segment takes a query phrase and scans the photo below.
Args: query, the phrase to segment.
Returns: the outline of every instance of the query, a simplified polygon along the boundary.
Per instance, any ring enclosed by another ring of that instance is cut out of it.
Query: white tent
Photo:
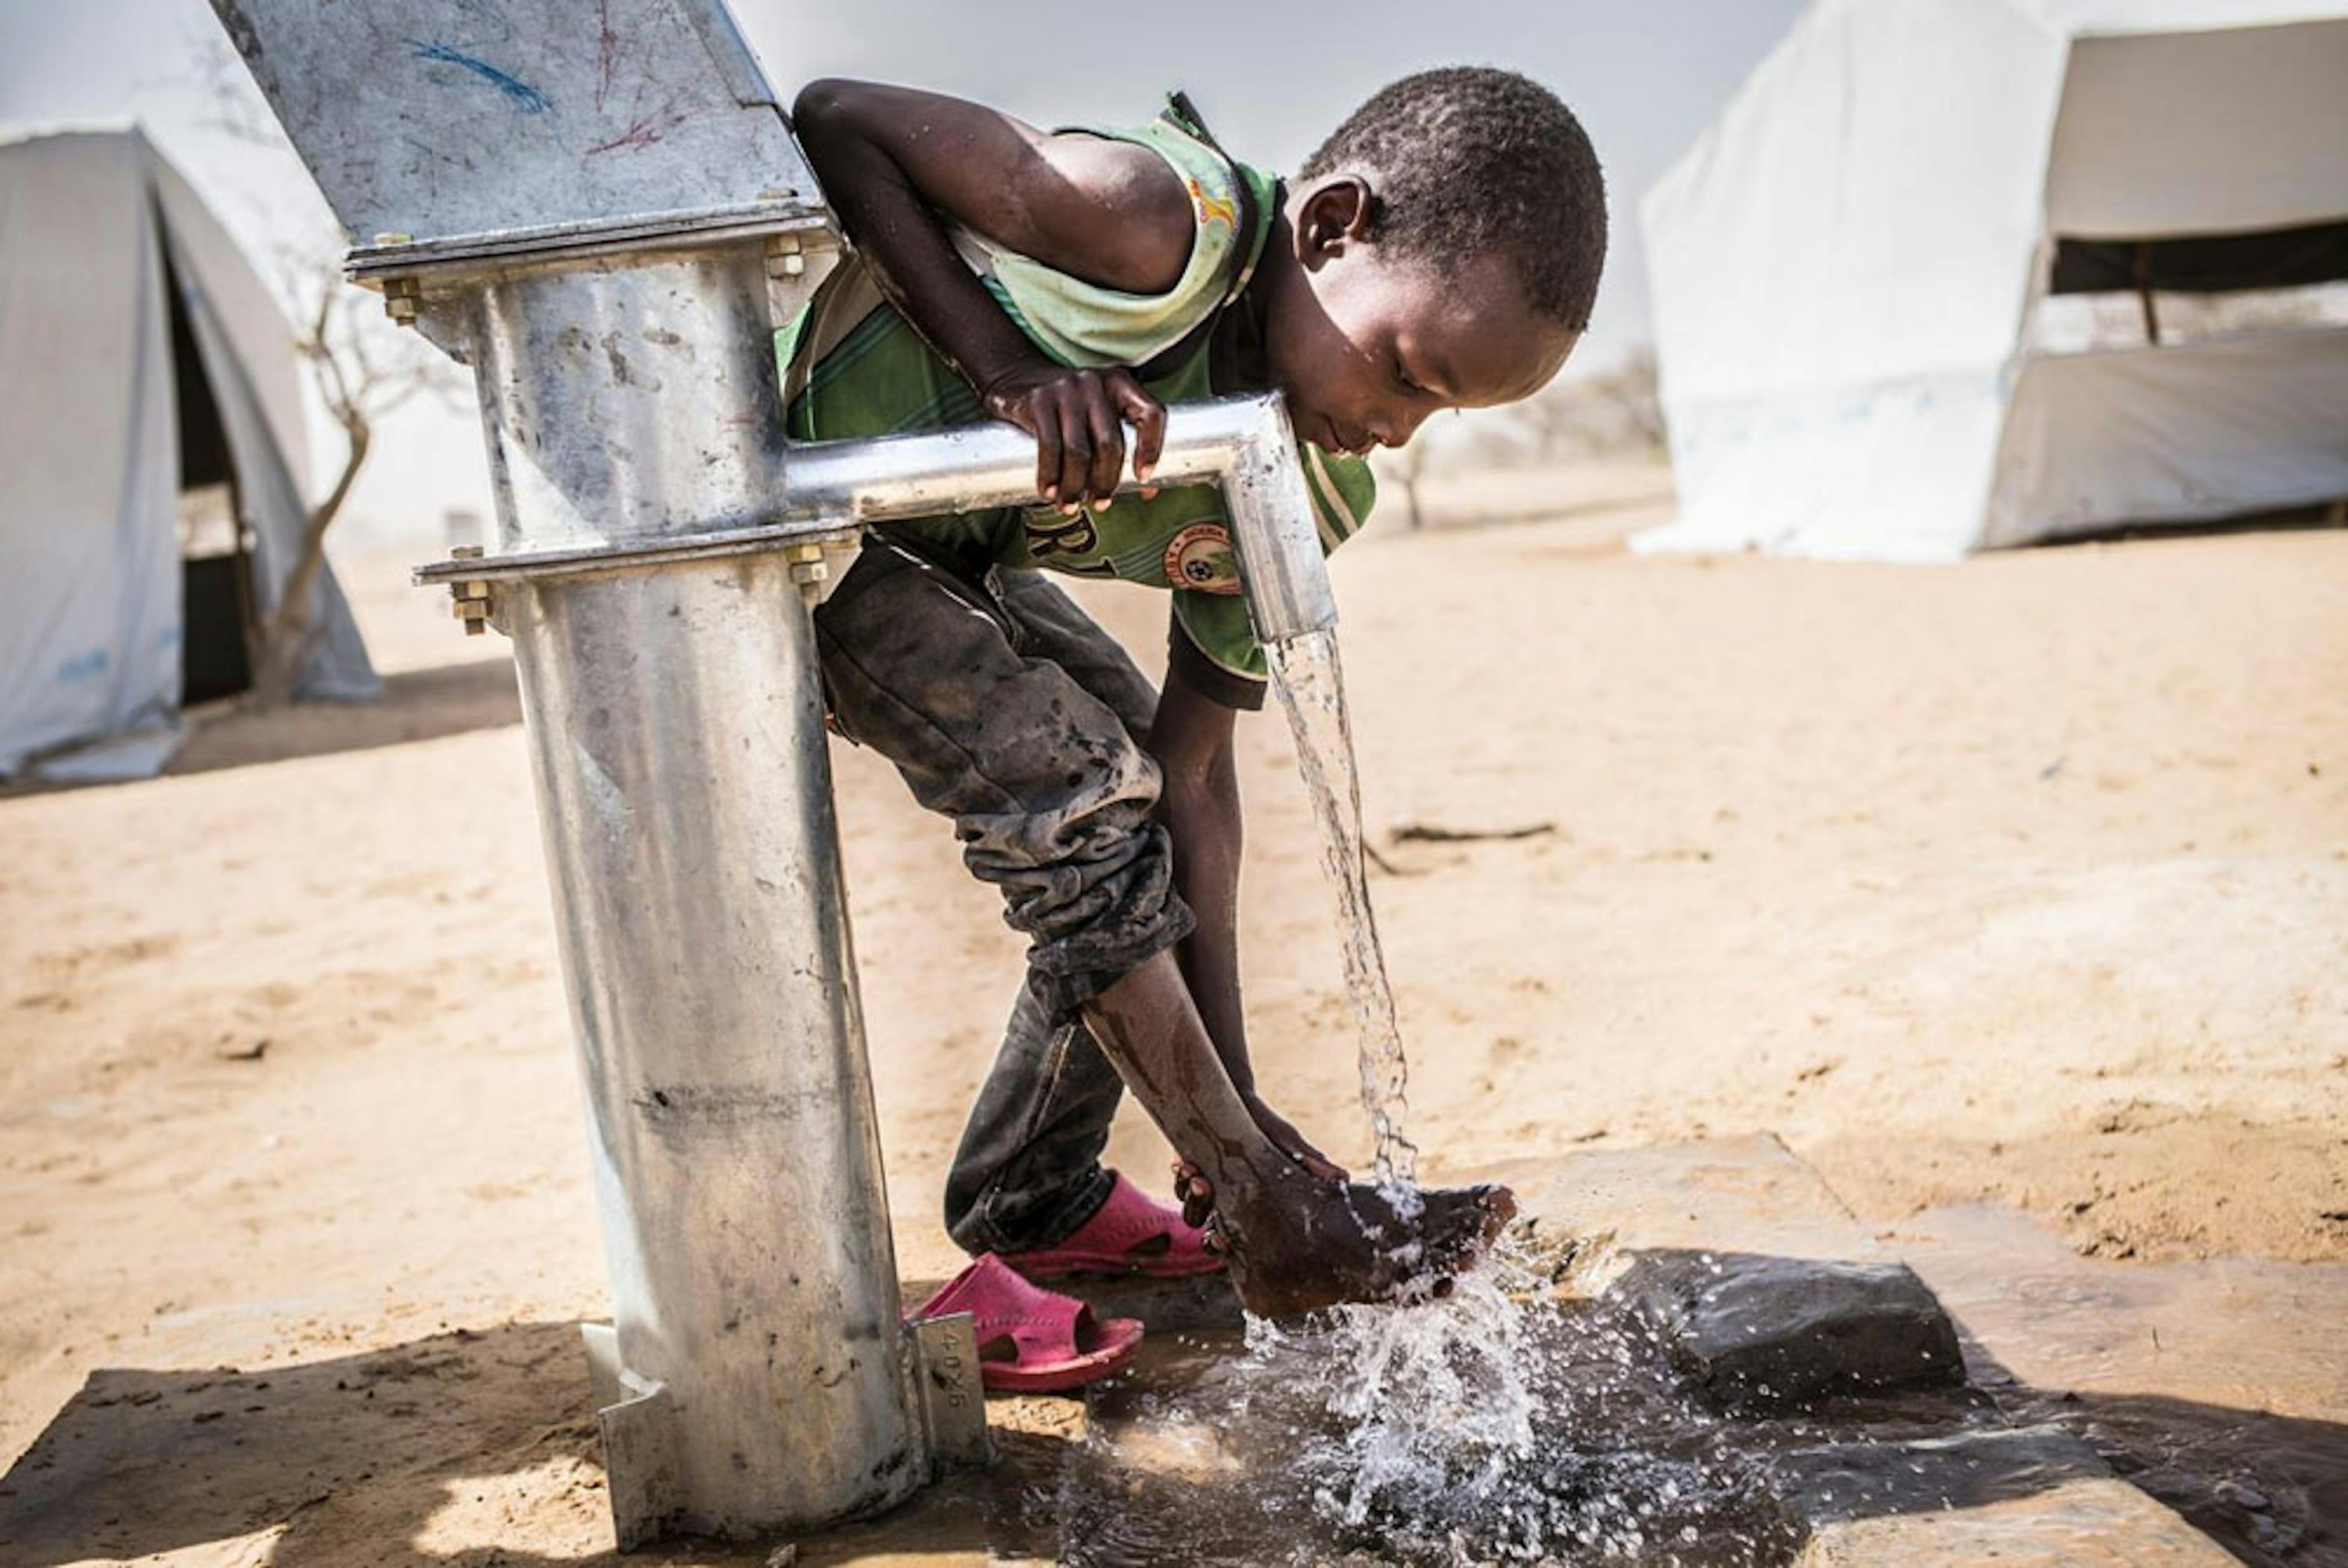
[[[1683,508],[1675,521],[1636,540],[1642,549],[1766,549],[1824,557],[1928,560],[2127,523],[2199,521],[2348,497],[2348,7],[2291,0],[1818,0],[1642,205],[1653,289],[1662,395]]]
[[[234,690],[246,665],[246,629],[273,610],[299,544],[308,459],[293,335],[261,282],[192,190],[137,130],[55,134],[0,144],[0,776],[30,767],[51,776],[134,776],[159,769],[177,743],[184,674],[196,672],[196,695]],[[330,575],[322,579],[313,623],[320,633],[296,688],[304,697],[355,701],[380,692],[347,605]],[[180,492],[219,483],[234,507],[217,555],[182,555]]]

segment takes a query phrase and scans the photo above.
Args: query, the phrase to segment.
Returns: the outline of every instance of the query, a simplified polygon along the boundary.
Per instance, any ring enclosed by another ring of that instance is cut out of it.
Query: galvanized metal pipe
[[[646,1398],[614,1401],[603,1413],[615,1508],[635,1540],[667,1525],[728,1536],[816,1525],[901,1501],[930,1476],[906,1346],[840,867],[812,631],[784,556],[771,552],[502,587],[499,616],[512,637],[589,1118],[591,1162],[610,1270],[618,1364]]]

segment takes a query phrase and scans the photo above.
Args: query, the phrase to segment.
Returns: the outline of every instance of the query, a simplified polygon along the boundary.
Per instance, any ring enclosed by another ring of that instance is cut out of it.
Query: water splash
[[[1323,870],[1335,895],[1345,985],[1359,1033],[1360,1095],[1375,1135],[1375,1184],[1395,1197],[1416,1194],[1416,1147],[1405,1134],[1408,1071],[1396,1009],[1384,961],[1367,884],[1358,777],[1349,713],[1334,630],[1326,629],[1268,646],[1267,655],[1272,681],[1293,734],[1298,762],[1322,836]]]
[[[1102,1568],[1173,1558],[1203,1565],[1354,1563],[1458,1568],[1470,1564],[1612,1563],[1653,1568],[1774,1568],[1789,1561],[1795,1542],[1759,1491],[1757,1455],[1738,1432],[1687,1402],[1639,1325],[1556,1293],[1554,1266],[1512,1237],[1440,1300],[1339,1308],[1300,1327],[1251,1321],[1240,1355],[1202,1342],[1191,1361],[1160,1365],[1153,1385],[1097,1399],[1086,1463],[1059,1501],[1072,1533],[1088,1543],[1070,1560]]]

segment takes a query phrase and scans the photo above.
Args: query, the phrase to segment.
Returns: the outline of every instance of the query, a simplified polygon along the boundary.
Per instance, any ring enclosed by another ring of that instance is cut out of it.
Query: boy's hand
[[[1037,489],[1042,497],[1071,514],[1081,506],[1106,504],[1116,493],[1125,464],[1125,424],[1134,425],[1134,476],[1146,482],[1162,454],[1166,411],[1127,368],[1075,369],[1045,363],[1011,372],[983,390],[982,404],[990,415],[1024,429],[1037,439]],[[1156,490],[1144,488],[1145,499]]]
[[[1257,1125],[1272,1143],[1317,1178],[1333,1181],[1347,1181],[1349,1173],[1311,1144],[1294,1126],[1263,1102],[1252,1091],[1243,1091],[1241,1096]]]
[[[1271,1143],[1318,1179],[1339,1182],[1349,1180],[1349,1173],[1316,1149],[1284,1118],[1273,1111],[1251,1091],[1241,1095],[1257,1125]],[[1213,1214],[1214,1195],[1211,1183],[1196,1166],[1179,1159],[1174,1164],[1175,1191],[1186,1225],[1204,1226]]]

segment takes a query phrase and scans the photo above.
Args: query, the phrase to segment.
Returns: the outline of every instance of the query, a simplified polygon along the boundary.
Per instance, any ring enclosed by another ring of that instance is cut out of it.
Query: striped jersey
[[[1131,128],[1071,128],[1145,146],[1166,160],[1191,195],[1193,252],[1182,277],[1164,294],[1136,295],[1075,279],[958,226],[952,231],[957,249],[997,302],[1045,354],[1067,366],[1151,365],[1144,388],[1165,404],[1262,389],[1217,384],[1206,333],[1170,364],[1152,364],[1190,339],[1260,253],[1272,229],[1277,195],[1272,178],[1223,154],[1177,96],[1156,121]],[[890,524],[974,573],[998,564],[1126,581],[1171,590],[1170,658],[1203,692],[1234,707],[1260,706],[1266,667],[1248,621],[1219,489],[1210,485],[1168,487],[1149,501],[1130,494],[1070,517],[1044,503]],[[878,436],[975,423],[985,417],[973,391],[931,350],[851,255],[776,339],[789,436],[805,441]],[[1353,535],[1366,518],[1375,490],[1366,462],[1299,445],[1325,553]],[[1252,231],[1241,232],[1251,207]]]

